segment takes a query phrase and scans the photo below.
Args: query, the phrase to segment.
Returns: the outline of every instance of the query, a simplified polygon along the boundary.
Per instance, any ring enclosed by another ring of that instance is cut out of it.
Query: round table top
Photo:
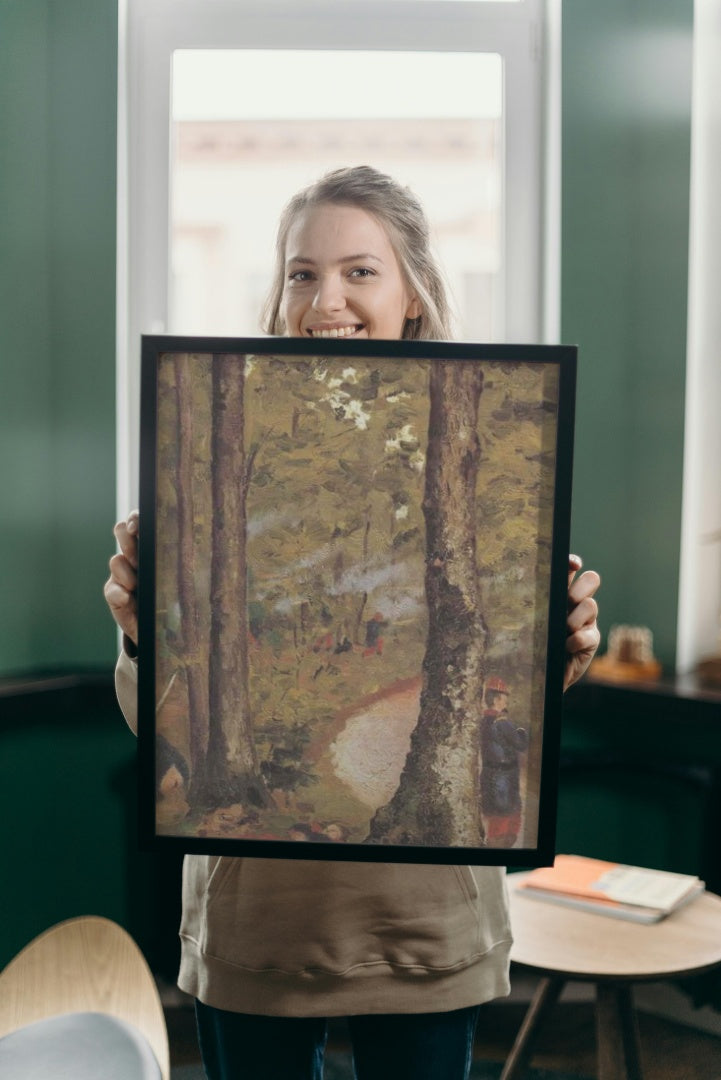
[[[511,873],[508,877],[512,928],[514,939],[511,955],[513,961],[549,974],[592,981],[605,979],[652,980],[695,973],[721,965],[721,898],[707,891],[657,923],[645,924],[579,910],[527,897],[517,884],[527,875]]]

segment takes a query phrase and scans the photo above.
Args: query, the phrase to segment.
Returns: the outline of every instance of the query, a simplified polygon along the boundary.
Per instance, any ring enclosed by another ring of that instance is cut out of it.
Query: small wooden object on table
[[[509,874],[509,887],[514,944],[510,955],[513,962],[539,973],[542,977],[502,1073],[501,1080],[521,1080],[532,1055],[534,1041],[541,1024],[554,1005],[567,981],[592,982],[596,989],[596,1021],[599,1080],[643,1080],[632,996],[632,984],[694,975],[721,966],[721,898],[707,891],[658,923],[647,925],[528,899],[515,886],[526,874]]]
[[[653,637],[651,631],[645,627],[621,625],[611,627],[608,636],[608,650],[606,654],[596,657],[592,662],[591,667],[594,677],[615,682],[635,682],[652,681],[661,677],[663,665],[653,656]]]

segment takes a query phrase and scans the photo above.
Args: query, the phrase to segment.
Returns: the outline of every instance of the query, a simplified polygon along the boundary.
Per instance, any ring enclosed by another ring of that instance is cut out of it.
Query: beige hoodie
[[[186,855],[184,863],[179,987],[207,1004],[230,1011],[279,1016],[326,1016],[447,1011],[481,1003],[509,993],[508,969],[511,940],[504,868],[496,867],[441,866]],[[123,652],[115,674],[119,703],[131,728],[137,729],[137,665]]]

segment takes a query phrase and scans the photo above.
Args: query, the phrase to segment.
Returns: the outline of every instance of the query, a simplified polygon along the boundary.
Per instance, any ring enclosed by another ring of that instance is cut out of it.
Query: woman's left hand
[[[597,626],[598,605],[593,597],[601,583],[600,576],[594,571],[586,571],[576,578],[576,574],[582,569],[582,560],[577,555],[570,555],[568,577],[568,608],[566,650],[567,654],[563,687],[564,691],[578,680],[588,668],[600,642],[600,633]]]

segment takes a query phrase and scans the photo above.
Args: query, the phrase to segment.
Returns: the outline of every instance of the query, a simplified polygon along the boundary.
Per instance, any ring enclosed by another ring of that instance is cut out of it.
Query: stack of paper
[[[544,867],[531,871],[517,887],[527,897],[620,918],[647,923],[657,922],[704,891],[704,883],[696,876],[655,870],[572,855],[557,855],[553,867]]]

